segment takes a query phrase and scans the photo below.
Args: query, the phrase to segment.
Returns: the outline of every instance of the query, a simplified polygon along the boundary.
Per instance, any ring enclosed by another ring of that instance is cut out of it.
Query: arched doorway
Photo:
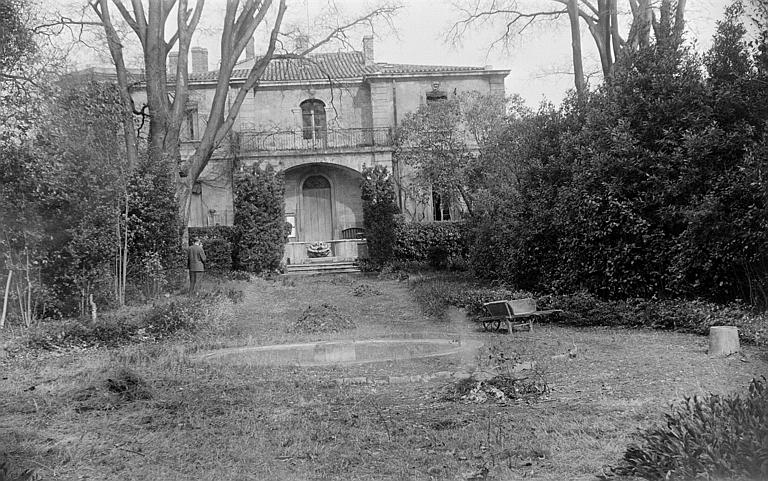
[[[301,192],[301,213],[300,240],[307,242],[320,241],[327,241],[333,238],[331,183],[322,175],[311,175],[303,181]]]

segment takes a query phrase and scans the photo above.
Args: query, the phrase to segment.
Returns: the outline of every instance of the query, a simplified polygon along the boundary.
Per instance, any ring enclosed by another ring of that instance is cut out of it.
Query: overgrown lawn
[[[766,351],[745,345],[743,354],[726,358],[708,358],[705,337],[671,332],[592,327],[579,329],[538,324],[533,331],[509,335],[481,332],[475,324],[454,315],[435,318],[422,314],[408,282],[359,276],[257,280],[247,284],[244,301],[235,305],[234,335],[107,348],[45,353],[3,361],[0,385],[0,452],[6,452],[13,473],[34,468],[41,479],[162,480],[364,479],[593,479],[618,463],[639,429],[660,422],[669,403],[680,403],[685,396],[743,391],[752,379],[768,371]],[[213,346],[258,345],[328,339],[396,337],[402,336],[478,338],[487,344],[469,366],[461,359],[436,358],[355,366],[315,368],[230,366],[192,362],[193,355]],[[460,381],[444,376],[416,382],[385,382],[393,376],[500,369],[500,353],[516,362],[536,362],[529,375],[541,377],[547,388],[543,395],[479,404],[451,395]],[[289,332],[309,307],[326,304],[353,322],[355,327],[335,332]],[[367,378],[369,382],[349,385],[342,380]]]

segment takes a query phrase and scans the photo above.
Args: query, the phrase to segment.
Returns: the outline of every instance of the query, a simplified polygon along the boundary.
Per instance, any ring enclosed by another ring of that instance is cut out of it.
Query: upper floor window
[[[315,99],[309,99],[302,102],[300,105],[302,113],[302,127],[304,139],[321,139],[325,137],[326,129],[326,120],[325,105],[322,101]]]
[[[181,138],[183,140],[195,140],[199,138],[198,123],[198,108],[196,102],[189,102],[186,106],[182,123]]]

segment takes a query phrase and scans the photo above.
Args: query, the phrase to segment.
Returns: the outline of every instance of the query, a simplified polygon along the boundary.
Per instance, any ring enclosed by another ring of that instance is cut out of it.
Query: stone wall
[[[370,91],[361,81],[356,83],[336,84],[331,87],[327,84],[316,84],[296,85],[288,87],[263,87],[245,99],[234,127],[235,130],[254,130],[259,131],[298,130],[302,128],[300,103],[309,99],[321,100],[325,105],[327,129],[367,128],[371,126]]]

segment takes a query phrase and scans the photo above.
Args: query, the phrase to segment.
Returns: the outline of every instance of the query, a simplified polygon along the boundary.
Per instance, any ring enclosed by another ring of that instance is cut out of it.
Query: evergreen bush
[[[560,109],[543,109],[536,114],[508,120],[495,147],[495,156],[482,151],[480,155],[496,159],[512,173],[504,184],[486,179],[488,204],[474,216],[475,243],[470,261],[474,273],[537,292],[575,293],[583,290],[604,299],[649,298],[700,298],[725,304],[742,298],[754,305],[768,307],[768,189],[764,176],[768,139],[763,119],[768,115],[768,78],[745,40],[745,29],[739,26],[738,10],[729,10],[704,61],[683,46],[654,45],[631,52],[617,60],[611,81],[582,97],[567,99]]]
[[[180,247],[178,234],[180,225],[174,187],[163,166],[156,166],[144,161],[131,176],[128,183],[129,201],[128,223],[129,243],[129,263],[137,267],[148,254],[157,253],[165,270],[183,266],[183,253]]]
[[[362,172],[363,180],[361,187],[361,194],[363,205],[364,226],[366,235],[370,264],[375,268],[380,268],[393,259],[396,236],[395,232],[396,226],[395,214],[399,214],[392,180],[387,168],[380,165],[371,168],[365,167]]]
[[[234,228],[233,245],[234,265],[236,269],[254,272],[263,272],[274,271],[280,268],[286,242],[290,233],[290,225],[285,221],[284,200],[284,177],[282,172],[277,172],[269,165],[263,170],[254,166],[252,169],[236,174],[234,185]]]

